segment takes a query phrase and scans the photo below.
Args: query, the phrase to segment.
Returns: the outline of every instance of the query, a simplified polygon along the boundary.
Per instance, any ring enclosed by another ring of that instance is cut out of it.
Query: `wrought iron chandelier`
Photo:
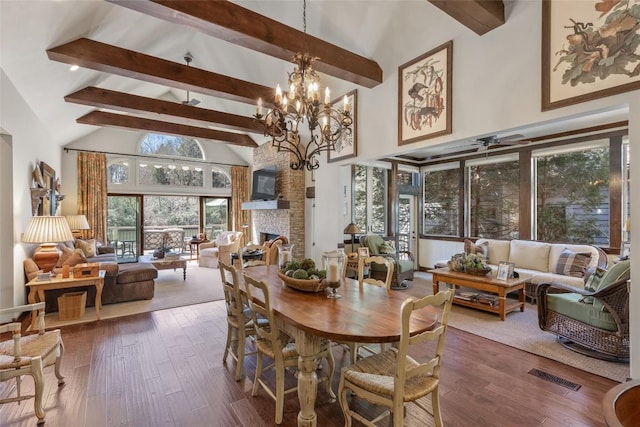
[[[277,84],[273,108],[263,115],[263,102],[261,98],[258,99],[255,118],[264,125],[264,135],[272,138],[272,144],[280,152],[291,152],[297,157],[290,165],[291,169],[298,170],[306,169],[310,171],[317,169],[319,165],[317,157],[321,152],[333,150],[340,138],[351,133],[352,120],[347,95],[344,98],[342,111],[331,107],[330,88],[325,89],[323,102],[320,102],[320,78],[312,66],[315,58],[306,53],[297,52],[291,60],[296,66],[288,78],[289,92],[284,92]],[[299,131],[299,125],[307,121],[311,139],[306,144],[302,143]],[[306,50],[306,0],[303,4],[304,50]]]

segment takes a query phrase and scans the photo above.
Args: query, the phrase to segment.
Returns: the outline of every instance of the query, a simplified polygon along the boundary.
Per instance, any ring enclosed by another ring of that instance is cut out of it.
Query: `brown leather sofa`
[[[100,269],[106,271],[102,297],[102,304],[116,303],[139,300],[152,299],[154,295],[155,281],[158,275],[156,267],[149,263],[118,264],[114,248],[109,246],[98,246],[96,256],[85,259],[90,263],[99,263]],[[62,290],[49,290],[45,292],[46,309],[49,312],[58,310],[57,297],[70,290],[60,289]],[[29,281],[43,272],[32,258],[26,258],[23,263],[26,280]],[[87,306],[93,306],[95,299],[95,286],[88,286],[85,288],[81,287],[72,289],[75,291],[87,290]],[[60,246],[73,247],[73,242],[60,243]],[[58,268],[53,270],[58,272]]]

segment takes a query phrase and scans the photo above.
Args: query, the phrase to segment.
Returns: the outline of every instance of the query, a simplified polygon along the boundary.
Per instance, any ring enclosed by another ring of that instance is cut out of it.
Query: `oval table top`
[[[414,297],[400,291],[390,290],[370,284],[359,285],[358,280],[343,278],[342,284],[338,289],[339,299],[328,299],[326,292],[304,292],[289,287],[277,276],[278,266],[257,266],[238,271],[255,279],[266,282],[269,286],[272,308],[276,316],[300,329],[318,336],[337,341],[368,343],[377,343],[396,342],[400,340],[401,324],[401,306],[406,299]],[[432,328],[439,318],[436,309],[427,308],[413,314],[411,324],[411,334],[423,332]]]

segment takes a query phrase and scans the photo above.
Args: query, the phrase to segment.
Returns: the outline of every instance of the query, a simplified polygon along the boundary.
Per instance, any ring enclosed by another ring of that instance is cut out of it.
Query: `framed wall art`
[[[331,108],[341,112],[344,110],[344,98],[346,95],[351,112],[351,116],[353,121],[350,132],[344,133],[336,143],[335,150],[331,150],[327,151],[327,162],[333,162],[357,156],[357,90],[354,90],[331,102]]]
[[[542,111],[548,110],[634,90],[640,89],[640,3],[636,0],[617,0],[607,1],[593,0],[577,1],[543,0],[542,7]]]
[[[57,206],[56,200],[55,185],[56,174],[54,169],[45,162],[41,162],[40,165],[44,183],[44,188],[47,190],[46,195],[42,200],[39,214],[47,216],[50,215],[55,215]]]
[[[452,73],[453,41],[450,41],[400,66],[398,72],[398,145],[403,145],[443,135],[452,133]]]

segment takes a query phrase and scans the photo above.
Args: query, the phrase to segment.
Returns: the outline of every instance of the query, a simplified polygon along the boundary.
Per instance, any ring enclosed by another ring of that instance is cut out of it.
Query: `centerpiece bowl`
[[[287,286],[300,291],[309,292],[320,292],[325,290],[327,286],[326,280],[322,279],[296,279],[292,277],[288,276],[280,271],[278,271],[278,275],[285,284]]]

